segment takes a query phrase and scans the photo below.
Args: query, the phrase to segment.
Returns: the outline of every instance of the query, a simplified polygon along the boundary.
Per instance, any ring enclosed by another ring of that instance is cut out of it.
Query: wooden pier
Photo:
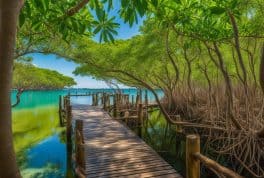
[[[144,120],[148,119],[148,113],[158,106],[156,103],[149,103],[146,94],[144,102],[142,100],[142,91],[136,97],[136,103],[132,95],[132,103],[127,95],[117,93],[115,94],[97,93],[89,94],[92,98],[92,105],[83,105],[71,104],[70,99],[71,95],[64,96],[62,101],[62,96],[59,97],[59,115],[61,126],[66,126],[67,148],[69,154],[68,159],[73,161],[76,174],[81,178],[90,177],[176,177],[180,178],[181,176],[150,147],[126,126],[137,128],[144,126]],[[200,164],[221,176],[233,178],[243,178],[239,174],[221,165],[215,161],[207,157],[200,152],[200,139],[199,135],[186,135],[186,178],[200,178]],[[182,133],[182,125],[176,125],[176,131]],[[181,117],[176,114],[176,119]],[[70,165],[72,164],[69,160]]]
[[[72,122],[77,121],[75,129],[77,137],[80,136],[76,140],[76,150],[81,150],[75,158],[78,165],[76,171],[80,177],[170,177],[180,178],[181,176],[150,147],[128,128],[124,125],[116,120],[112,119],[107,112],[105,112],[100,106],[76,105],[72,105]]]

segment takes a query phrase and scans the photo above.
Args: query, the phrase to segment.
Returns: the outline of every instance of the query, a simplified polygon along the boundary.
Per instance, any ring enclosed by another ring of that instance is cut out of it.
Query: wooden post
[[[176,131],[180,133],[184,132],[183,131],[183,129],[181,125],[176,125]],[[181,121],[181,119],[180,115],[176,115],[176,121],[179,122]]]
[[[200,178],[200,161],[196,159],[195,160],[194,154],[196,153],[200,153],[200,137],[197,135],[187,135],[186,140],[186,178]]]
[[[126,95],[125,99],[125,103],[128,109],[130,107],[129,100],[129,95]]]
[[[106,105],[106,109],[108,112],[110,105],[110,95],[107,95],[106,98],[106,103],[105,101]]]
[[[140,102],[140,98],[139,100],[140,96],[138,93],[136,96],[136,106],[135,106],[138,110],[138,106]]]
[[[127,124],[128,124],[129,111],[125,111],[124,116],[126,125]]]
[[[76,119],[75,126],[76,124],[75,133],[75,154],[77,166],[79,166],[84,169],[85,162],[84,161],[84,156],[83,141],[84,143],[83,138],[83,120],[78,119],[77,121]]]
[[[101,95],[101,105],[105,106],[104,105],[104,103],[105,97],[104,99],[105,94],[103,92]]]
[[[148,104],[148,93],[146,89],[145,91],[145,105],[147,108]]]
[[[92,106],[96,105],[95,104],[95,96],[96,95],[92,94]]]
[[[142,89],[140,89],[139,92],[139,100],[141,104],[142,102]]]
[[[76,159],[77,167],[81,168],[83,171],[85,168],[85,162],[84,147],[83,130],[83,120],[77,119],[79,120],[76,120],[75,137],[75,151],[76,149],[75,155]]]
[[[98,101],[99,97],[98,99],[98,93],[96,93],[95,96],[95,106],[98,106]]]
[[[66,111],[66,107],[67,103],[66,104],[67,100],[67,96],[64,96],[63,99],[63,107]]]
[[[104,92],[102,97],[103,97],[102,103],[103,101],[102,105],[103,103],[103,108],[106,112],[106,104],[107,100],[106,102],[107,98],[107,96]]]
[[[72,127],[71,118],[72,117],[71,114],[71,109],[72,109],[70,105],[69,104],[68,102],[66,113],[67,124],[66,128],[67,142],[67,147],[71,149],[72,142],[71,141],[71,131]]]
[[[62,113],[62,97],[63,96],[59,95],[59,116],[60,126],[63,126],[63,122]]]
[[[143,126],[143,116],[144,118],[143,111],[143,105],[141,102],[138,106],[138,121],[139,125],[138,123],[139,126]]]
[[[114,95],[113,100],[113,117],[116,118],[117,116],[117,95]]]
[[[132,104],[132,108],[134,105],[134,95],[132,95],[132,103],[131,101]]]

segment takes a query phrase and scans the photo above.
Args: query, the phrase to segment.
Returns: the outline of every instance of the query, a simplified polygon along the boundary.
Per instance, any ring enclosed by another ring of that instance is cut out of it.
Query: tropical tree
[[[76,83],[73,78],[65,76],[61,74],[56,71],[51,71],[53,70],[39,68],[29,63],[20,63],[16,62],[14,66],[13,81],[12,88],[17,90],[16,97],[16,102],[11,106],[13,107],[17,106],[20,102],[20,97],[23,92],[27,90],[34,90],[57,89],[61,89],[65,87],[69,87],[75,85]]]
[[[246,171],[255,177],[263,176],[264,171],[261,165],[261,161],[264,155],[262,150],[264,127],[262,120],[263,108],[263,95],[260,91],[259,82],[263,87],[263,53],[259,54],[263,46],[263,29],[257,27],[262,26],[260,17],[263,12],[263,5],[258,1],[249,1],[243,4],[238,1],[188,1],[163,1],[156,6],[149,6],[155,15],[150,16],[142,29],[143,35],[124,41],[116,41],[114,45],[104,44],[97,44],[90,41],[76,39],[75,45],[68,50],[68,57],[82,65],[76,70],[76,74],[91,75],[99,79],[115,80],[130,86],[144,87],[150,90],[155,94],[155,88],[161,88],[165,94],[165,98],[161,101],[156,97],[164,116],[170,123],[183,125],[188,128],[192,127],[201,129],[201,135],[209,138],[209,149],[214,151],[218,154],[231,154],[230,161],[237,160],[233,167],[238,171]],[[174,120],[175,114],[179,114],[183,117],[183,121],[178,122]],[[261,69],[257,77],[257,67]],[[260,58],[262,62],[259,66]]]
[[[93,18],[88,7],[88,2],[91,10],[92,9],[99,12],[104,6],[104,4],[108,4],[109,9],[113,8],[113,4],[112,0],[104,1],[90,0],[79,0],[81,1],[71,0],[66,2],[62,1],[44,0],[29,0],[31,1],[15,0],[7,1],[1,0],[0,12],[1,14],[0,19],[1,23],[0,28],[0,72],[0,88],[1,90],[0,95],[1,99],[0,104],[0,144],[2,145],[0,151],[0,177],[20,177],[19,171],[16,165],[15,157],[12,140],[11,113],[10,92],[12,84],[12,79],[13,59],[16,57],[14,52],[17,28],[19,35],[18,20],[20,28],[27,25],[31,27],[30,34],[24,34],[25,36],[22,43],[32,43],[32,35],[37,35],[41,32],[44,36],[39,38],[35,45],[39,47],[44,44],[47,39],[52,40],[52,34],[58,35],[67,42],[75,35],[89,35],[93,28],[99,27],[100,28],[93,32],[97,33],[102,30],[102,40],[110,41],[116,32],[112,27],[117,27],[117,24],[113,23],[113,19],[107,20],[105,13],[96,13],[100,18]],[[124,19],[132,24],[138,16],[138,11],[142,16],[146,7],[146,2],[141,0],[135,1],[122,1],[120,9],[129,9],[129,11],[124,10],[120,11],[121,14]],[[21,53],[15,52],[19,55],[17,56],[26,54],[31,47],[29,44],[26,49]],[[22,44],[19,49],[25,49]],[[48,36],[45,36],[45,32],[49,32]],[[103,14],[103,18],[99,16]]]

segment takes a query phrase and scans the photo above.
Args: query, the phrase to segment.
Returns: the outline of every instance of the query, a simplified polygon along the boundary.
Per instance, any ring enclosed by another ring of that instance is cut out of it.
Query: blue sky
[[[62,58],[58,58],[54,55],[32,54],[34,55],[30,55],[33,57],[33,64],[34,64],[39,67],[48,69],[55,70],[65,75],[73,77],[77,83],[76,88],[108,88],[108,86],[102,81],[100,81],[96,80],[89,76],[85,77],[77,76],[73,75],[72,73],[77,66],[74,62],[68,61]],[[120,28],[116,31],[118,31],[118,36],[116,36],[116,39],[127,39],[139,34],[139,28],[143,23],[143,18],[140,18],[138,24],[133,25],[133,27],[129,27],[129,25],[124,23],[121,19],[116,19],[116,23],[117,21],[120,25]],[[116,8],[109,13],[111,17],[112,16],[116,15],[118,11]],[[98,41],[100,37],[96,36],[95,35],[94,40]],[[118,7],[120,5],[117,5],[117,9]],[[126,86],[122,86],[120,87],[124,87]]]

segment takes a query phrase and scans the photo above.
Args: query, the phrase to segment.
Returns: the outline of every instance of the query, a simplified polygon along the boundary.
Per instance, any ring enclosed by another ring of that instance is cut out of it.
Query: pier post
[[[59,95],[59,116],[60,126],[63,126],[63,122],[62,113],[62,97],[63,96]]]
[[[176,130],[177,132],[182,133],[183,131],[183,129],[181,125],[176,125]],[[179,122],[181,121],[181,116],[180,115],[176,115],[176,121]]]
[[[186,138],[186,178],[200,178],[200,161],[197,159],[195,159],[194,154],[198,152],[199,154],[200,152],[200,137],[197,135],[187,135]]]
[[[138,106],[140,102],[140,95],[138,93],[136,96],[136,106],[135,106],[138,110]]]
[[[95,106],[95,96],[96,95],[92,94],[92,106]]]
[[[103,99],[102,100],[103,108],[106,112],[106,108],[107,96],[104,92],[102,97]]]
[[[133,108],[134,106],[134,95],[132,95],[132,102],[131,103]]]
[[[117,116],[117,95],[114,95],[113,98],[113,117],[116,118]]]
[[[104,104],[105,100],[105,95],[104,91],[101,95],[101,106],[102,104],[104,108],[105,104],[105,102]]]
[[[143,109],[143,104],[141,103],[139,103],[138,108],[138,126],[143,126],[143,116],[144,118]]]
[[[106,95],[106,110],[109,111],[110,103],[110,95],[108,95],[110,94]]]
[[[98,106],[98,102],[99,96],[98,98],[98,93],[96,93],[95,96],[95,106]]]
[[[85,168],[85,163],[84,148],[83,143],[84,145],[83,130],[83,120],[77,119],[75,125],[76,123],[75,136],[75,148],[76,152],[75,153],[76,161],[77,165],[79,168],[84,170]]]
[[[139,102],[142,103],[142,89],[139,89]]]
[[[72,113],[71,114],[72,109],[70,103],[70,99],[68,96],[67,100],[66,111],[66,132],[67,146],[68,150],[71,150],[72,141],[71,138],[71,133],[72,125],[71,121]]]
[[[148,104],[148,93],[146,89],[145,91],[145,105],[147,108]]]
[[[63,99],[63,108],[66,109],[66,106],[67,102],[66,104],[67,100],[66,101],[67,97],[68,96],[64,96]]]
[[[124,116],[126,125],[128,125],[129,111],[125,111]]]

